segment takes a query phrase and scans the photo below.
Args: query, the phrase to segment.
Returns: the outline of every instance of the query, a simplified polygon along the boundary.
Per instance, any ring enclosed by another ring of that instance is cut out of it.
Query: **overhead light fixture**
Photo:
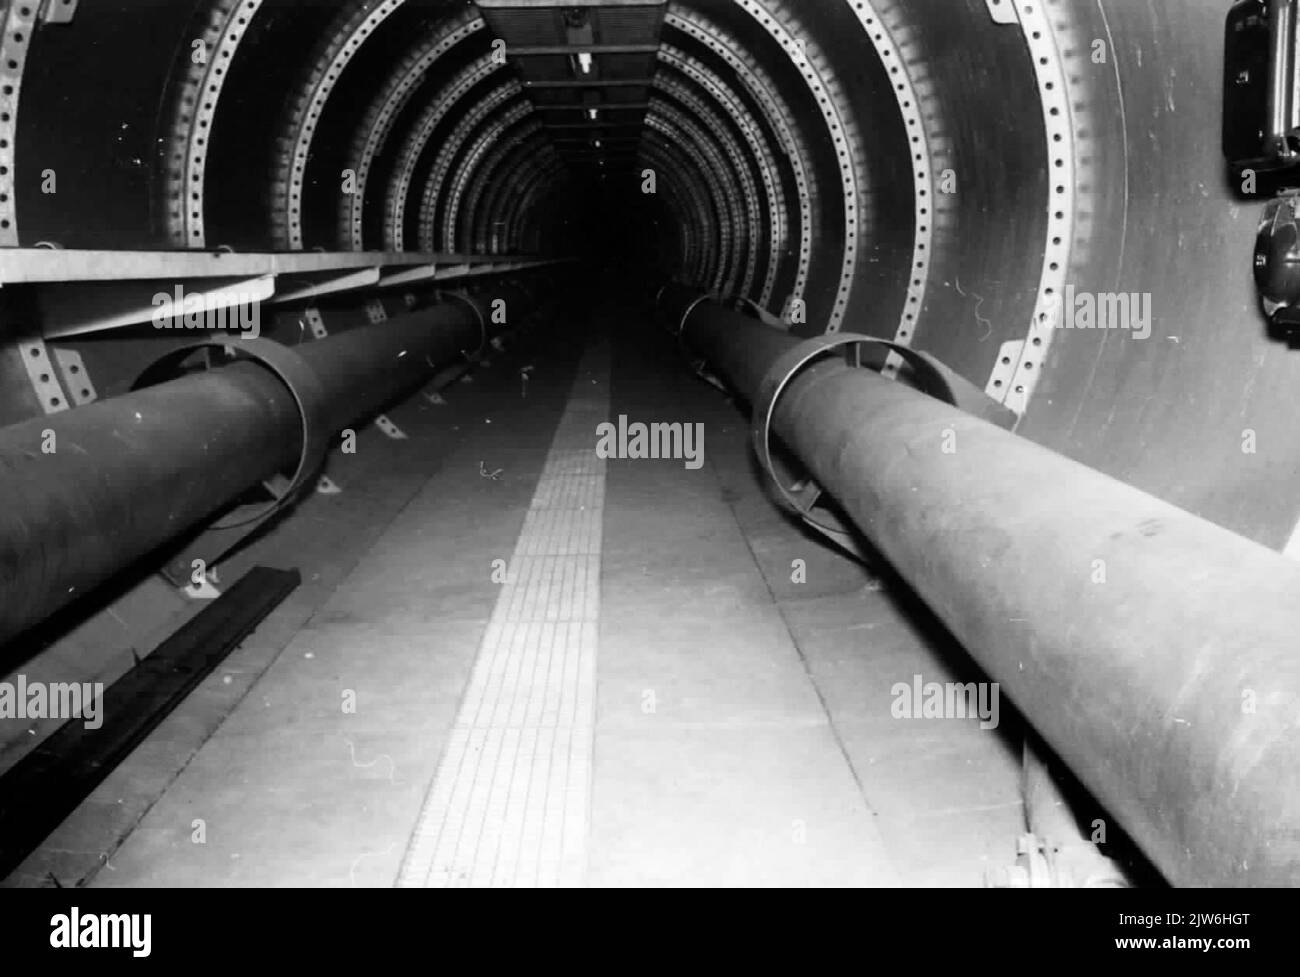
[[[594,146],[598,149],[602,147],[602,143],[600,139],[596,139],[594,142]]]
[[[590,120],[595,121],[598,119],[599,113],[598,109],[593,108],[588,110],[588,116]]]
[[[581,71],[584,75],[588,75],[592,73],[593,63],[593,58],[590,53],[585,51],[578,54],[578,60]]]

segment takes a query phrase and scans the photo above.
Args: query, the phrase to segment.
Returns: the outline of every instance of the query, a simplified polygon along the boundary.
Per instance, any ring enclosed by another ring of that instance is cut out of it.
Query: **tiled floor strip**
[[[510,886],[572,886],[584,884],[591,775],[605,462],[595,457],[596,427],[608,417],[609,352],[606,347],[589,349],[581,364],[497,600],[446,750],[425,801],[396,885],[403,887]]]

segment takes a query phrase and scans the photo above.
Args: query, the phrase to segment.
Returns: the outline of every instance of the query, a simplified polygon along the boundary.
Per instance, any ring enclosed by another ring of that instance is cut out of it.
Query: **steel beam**
[[[570,43],[558,45],[521,45],[508,47],[506,51],[507,57],[522,57],[567,55],[585,53],[596,55],[619,54],[649,54],[658,53],[659,44],[592,44]]]
[[[535,107],[539,112],[582,110],[596,109],[603,111],[643,110],[649,107],[648,101],[625,102],[610,102],[598,101],[596,102],[550,102],[535,103]]]
[[[565,89],[578,88],[587,89],[616,88],[647,88],[652,86],[654,79],[650,77],[629,79],[608,79],[592,78],[553,80],[525,81],[523,85],[525,89],[533,90],[550,89]]]
[[[0,285],[51,283],[110,282],[141,279],[183,281],[190,279],[278,276],[351,272],[371,268],[392,269],[431,263],[478,262],[523,259],[532,257],[409,252],[321,252],[253,253],[241,252],[72,250],[33,248],[0,249]]]

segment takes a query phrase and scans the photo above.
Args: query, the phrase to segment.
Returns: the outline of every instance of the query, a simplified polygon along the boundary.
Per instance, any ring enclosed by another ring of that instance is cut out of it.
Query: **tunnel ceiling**
[[[581,170],[631,158],[644,123],[659,47],[665,5],[640,3],[576,6],[571,3],[533,3],[485,0],[478,5],[491,32],[502,42],[498,50],[513,62],[533,110],[540,116],[544,135],[557,147],[566,163]]]
[[[1285,545],[1297,521],[1294,494],[1278,475],[1300,466],[1282,405],[1296,399],[1295,358],[1266,334],[1248,269],[1252,236],[1262,205],[1229,182],[1216,137],[1226,3],[1186,0],[1175,8],[1117,0],[686,0],[662,3],[643,0],[337,0],[214,0],[169,4],[100,1],[75,4],[4,2],[0,98],[0,244],[17,247],[574,256],[633,260],[651,283],[676,278],[782,320],[797,333],[862,332],[932,352],[1017,413],[1020,433],[1274,547]],[[1148,334],[1053,329],[1052,311],[1079,294],[1130,297],[1149,312]],[[1245,434],[1268,450],[1242,454]]]

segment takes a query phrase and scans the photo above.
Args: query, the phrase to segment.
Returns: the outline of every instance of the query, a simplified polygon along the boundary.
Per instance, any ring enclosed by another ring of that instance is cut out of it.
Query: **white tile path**
[[[577,886],[585,883],[593,739],[605,461],[596,458],[597,426],[608,418],[610,357],[605,346],[588,350],[583,358],[514,552],[444,754],[426,799],[397,881],[398,887]]]

